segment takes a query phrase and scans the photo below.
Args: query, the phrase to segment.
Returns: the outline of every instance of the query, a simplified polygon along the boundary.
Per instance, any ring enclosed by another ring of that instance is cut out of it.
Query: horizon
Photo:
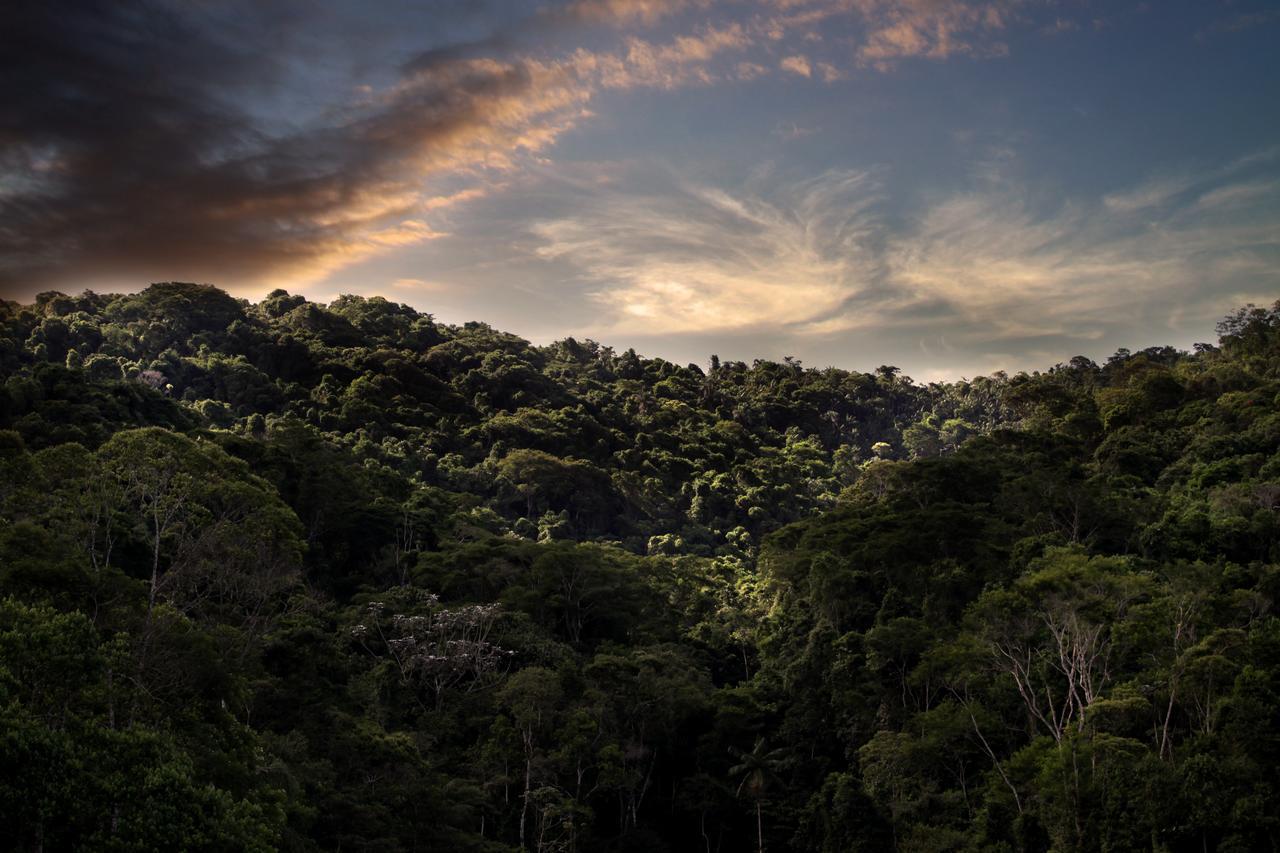
[[[0,127],[0,295],[28,302],[40,290],[137,292],[140,281],[211,281],[235,296],[256,300],[277,287],[325,304],[343,293],[386,297],[454,325],[478,320],[541,345],[573,335],[680,363],[761,358],[868,371],[887,363],[922,382],[1045,369],[1080,354],[1099,362],[1118,350],[1213,341],[1214,323],[1240,306],[1271,303],[1280,292],[1280,71],[1273,55],[1280,14],[1266,3],[1092,3],[1085,0],[751,0],[735,4],[688,0],[494,1],[481,3],[273,4],[84,3],[58,10],[36,5],[2,12],[12,108]]]
[[[854,373],[873,374],[883,367],[894,368],[904,379],[922,386],[934,383],[965,383],[1002,373],[1009,376],[1026,375],[1036,376],[1066,365],[1078,357],[1085,357],[1100,367],[1116,356],[1138,354],[1147,350],[1171,347],[1183,355],[1191,355],[1200,347],[1220,338],[1217,330],[1208,338],[1198,339],[1188,346],[1179,346],[1170,342],[1148,344],[1143,346],[1122,346],[1104,355],[1095,357],[1084,353],[1077,353],[1053,363],[1016,370],[999,369],[984,373],[936,378],[916,376],[891,362],[865,366],[836,364],[813,364],[788,353],[776,356],[753,355],[739,356],[710,352],[694,358],[670,358],[660,353],[645,352],[631,346],[615,344],[588,336],[569,333],[560,337],[538,340],[523,336],[479,318],[454,321],[444,319],[432,312],[380,295],[340,294],[327,303],[307,298],[307,302],[328,309],[336,299],[354,296],[363,299],[382,298],[395,305],[409,308],[443,326],[456,329],[475,322],[500,333],[514,335],[535,347],[545,348],[566,340],[575,340],[579,343],[593,343],[613,353],[633,352],[643,359],[661,359],[673,364],[706,368],[715,358],[722,363],[791,362],[807,370],[821,371],[831,369]],[[256,299],[235,295],[228,290],[207,282],[154,282],[136,289],[100,293],[86,289],[76,294],[54,290],[39,294],[55,293],[72,298],[80,298],[89,295],[105,298],[117,298],[139,293],[153,286],[167,284],[214,288],[231,296],[249,307],[259,304],[270,292]],[[1269,307],[1247,303],[1236,308],[1242,310]],[[1215,327],[1236,312],[1226,313],[1215,322]],[[293,296],[282,288],[275,292]],[[19,304],[26,306],[35,305],[33,301]]]

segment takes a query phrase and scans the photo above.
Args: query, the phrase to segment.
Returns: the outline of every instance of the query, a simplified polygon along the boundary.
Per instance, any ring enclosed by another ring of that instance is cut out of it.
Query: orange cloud
[[[781,69],[806,78],[811,77],[812,73],[812,69],[808,59],[801,55],[795,55],[786,57],[780,61],[779,66]]]
[[[1008,50],[997,37],[1022,4],[1022,0],[773,0],[769,4],[778,13],[757,20],[754,29],[770,40],[778,41],[797,31],[812,32],[812,28],[831,18],[850,17],[862,26],[853,57],[859,66],[888,72],[897,61],[912,58],[945,59],[954,56],[1000,56]],[[839,79],[842,73],[832,65],[832,72],[823,72],[825,80]]]
[[[711,0],[575,0],[562,9],[558,14],[585,22],[618,25],[634,22],[652,24],[665,17],[685,10],[690,7],[707,7]]]
[[[572,54],[568,64],[584,84],[609,89],[653,88],[672,89],[691,84],[708,84],[716,78],[707,64],[719,54],[749,47],[750,40],[740,25],[734,24],[723,28],[707,28],[693,35],[683,35],[663,44],[656,44],[637,38],[627,38],[625,50],[620,52],[595,52],[579,49]]]
[[[1006,27],[1006,22],[1018,4],[1017,0],[996,0],[992,2],[968,2],[960,0],[853,0],[867,27],[867,34],[857,53],[858,63],[886,71],[898,60],[910,58],[945,59],[958,55],[979,56],[997,56],[1007,53],[1007,47],[994,36]]]

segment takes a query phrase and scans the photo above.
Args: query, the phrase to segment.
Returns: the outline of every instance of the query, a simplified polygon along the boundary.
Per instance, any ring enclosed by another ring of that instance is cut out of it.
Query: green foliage
[[[807,369],[794,359],[682,366],[570,338],[541,348],[477,322],[454,327],[386,299],[343,296],[326,307],[277,290],[254,306],[207,286],[165,283],[129,296],[41,294],[32,305],[0,304],[0,832],[15,849],[384,850],[1257,850],[1280,844],[1280,621],[1272,612],[1280,586],[1280,307],[1242,309],[1221,324],[1221,347],[1120,351],[1102,367],[1081,357],[1041,373],[919,385],[887,365],[871,373]]]

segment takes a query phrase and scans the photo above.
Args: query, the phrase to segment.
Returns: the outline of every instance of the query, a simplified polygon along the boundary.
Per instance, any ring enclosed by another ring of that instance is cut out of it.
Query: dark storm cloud
[[[411,185],[438,166],[475,156],[487,146],[518,147],[530,119],[571,102],[572,95],[534,92],[534,85],[548,83],[520,62],[477,61],[466,49],[437,51],[432,59],[409,64],[400,79],[383,90],[339,92],[323,120],[294,125],[252,112],[255,97],[268,103],[272,87],[280,85],[287,57],[267,49],[287,37],[294,22],[289,7],[273,6],[266,13],[249,6],[215,20],[188,16],[153,2],[76,4],[23,3],[8,8],[0,19],[5,105],[0,122],[0,289],[17,293],[71,276],[157,273],[166,277],[251,276],[318,263],[379,243],[389,244],[430,233],[422,222],[406,220],[425,200]]]

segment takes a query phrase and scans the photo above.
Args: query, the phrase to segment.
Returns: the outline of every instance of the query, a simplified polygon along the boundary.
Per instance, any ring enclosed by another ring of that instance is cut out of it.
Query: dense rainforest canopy
[[[1252,851],[1280,845],[1280,307],[1242,309],[1220,324],[1218,345],[1119,352],[1102,366],[1081,357],[1042,372],[921,386],[888,366],[868,374],[765,361],[683,366],[570,338],[541,348],[477,322],[454,327],[382,298],[342,297],[325,307],[278,290],[253,305],[211,287],[171,282],[130,295],[42,294],[33,305],[0,304],[0,836],[26,850],[785,851]]]

